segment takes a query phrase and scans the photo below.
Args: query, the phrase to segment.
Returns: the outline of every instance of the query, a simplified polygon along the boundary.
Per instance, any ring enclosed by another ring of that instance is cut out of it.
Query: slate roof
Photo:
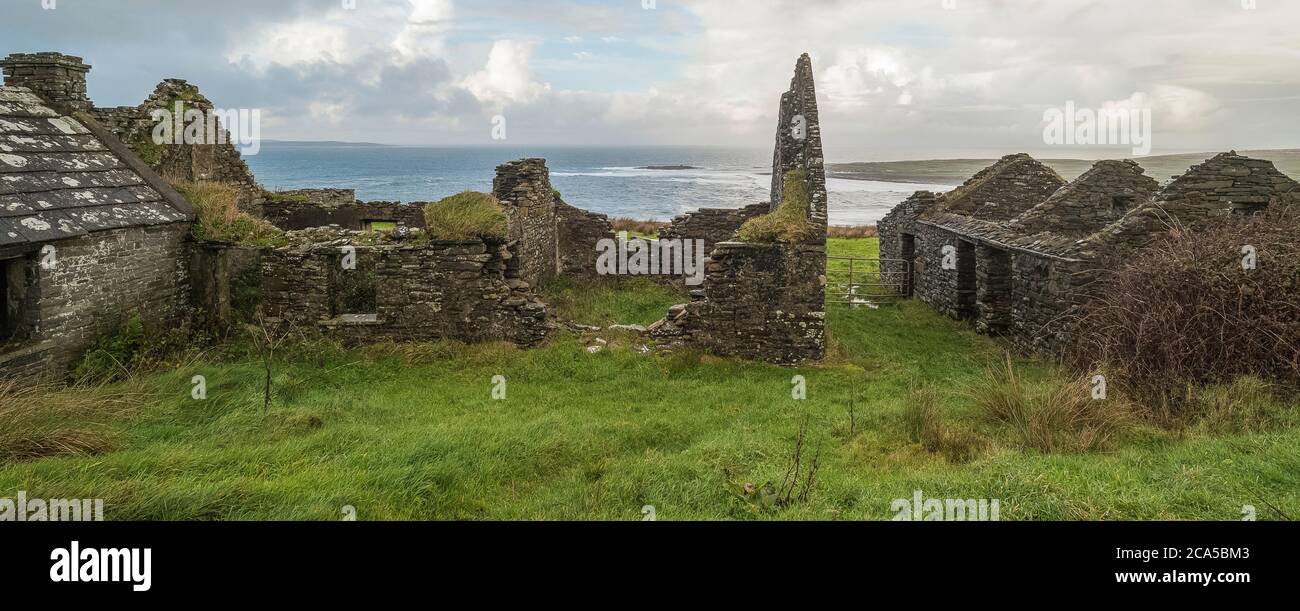
[[[115,228],[164,224],[192,220],[192,208],[128,149],[90,119],[82,120],[54,110],[26,87],[0,86],[0,247],[64,239]]]
[[[936,227],[969,238],[985,242],[997,247],[1019,250],[1063,260],[1077,260],[1074,250],[1075,245],[1079,243],[1079,239],[1045,232],[1026,236],[1003,223],[998,223],[949,212],[939,212],[925,215],[918,219],[916,223]]]

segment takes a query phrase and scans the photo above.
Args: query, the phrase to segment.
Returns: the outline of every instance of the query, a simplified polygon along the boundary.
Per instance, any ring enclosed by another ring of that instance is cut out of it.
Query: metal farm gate
[[[827,263],[826,303],[831,304],[844,304],[853,306],[872,305],[911,297],[912,284],[911,261],[901,259],[860,258],[830,256]]]

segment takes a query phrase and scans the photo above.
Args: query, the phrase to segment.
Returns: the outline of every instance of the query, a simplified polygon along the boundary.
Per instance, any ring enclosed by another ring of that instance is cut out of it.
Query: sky
[[[1152,153],[1300,147],[1300,0],[221,0],[0,0],[0,52],[62,51],[90,62],[89,93],[98,106],[137,105],[165,78],[185,78],[222,109],[260,109],[263,139],[373,142],[389,144],[493,146],[493,129],[503,117],[507,143],[527,145],[685,145],[770,146],[777,126],[777,105],[801,52],[811,54],[817,81],[823,137],[829,150],[851,150],[860,160],[975,156],[1045,150],[1045,111],[1063,107],[1149,109]]]

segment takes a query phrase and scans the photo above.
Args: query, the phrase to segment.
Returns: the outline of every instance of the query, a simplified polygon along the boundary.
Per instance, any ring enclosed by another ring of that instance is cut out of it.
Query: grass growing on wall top
[[[198,240],[221,242],[253,247],[278,246],[286,243],[283,231],[266,221],[254,217],[238,208],[239,191],[235,187],[213,182],[194,182],[179,180],[170,180],[171,185],[194,206],[197,219],[191,230],[193,237]]]
[[[445,240],[504,239],[507,234],[507,216],[495,197],[486,193],[467,191],[425,205],[424,212],[428,234],[432,239]]]
[[[809,193],[806,169],[796,169],[786,173],[784,177],[783,200],[773,212],[746,221],[739,230],[739,239],[744,242],[761,243],[800,243],[812,234],[812,225],[808,218]]]

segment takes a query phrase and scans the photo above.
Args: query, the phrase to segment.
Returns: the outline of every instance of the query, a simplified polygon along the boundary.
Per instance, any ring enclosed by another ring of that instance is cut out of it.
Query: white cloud
[[[465,78],[461,84],[479,100],[499,107],[512,103],[530,103],[549,90],[551,86],[536,81],[529,66],[533,48],[532,43],[510,40],[499,40],[494,42],[483,69]]]

